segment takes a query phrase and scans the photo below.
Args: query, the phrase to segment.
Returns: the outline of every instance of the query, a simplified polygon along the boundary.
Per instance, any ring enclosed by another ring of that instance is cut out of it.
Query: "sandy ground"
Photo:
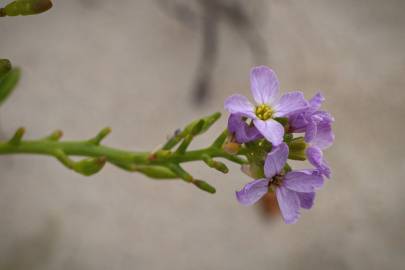
[[[326,107],[335,117],[336,144],[325,154],[333,168],[333,177],[319,194],[314,208],[304,213],[297,225],[285,225],[279,220],[267,221],[256,207],[241,207],[233,195],[247,180],[233,164],[231,174],[224,176],[199,164],[187,166],[199,177],[208,180],[217,187],[217,195],[207,194],[179,181],[158,182],[108,166],[95,177],[86,178],[69,171],[50,158],[27,156],[4,156],[0,158],[0,240],[0,269],[90,269],[318,269],[399,269],[404,265],[405,235],[405,158],[404,129],[405,75],[405,1],[280,1],[252,1],[249,10],[267,44],[268,60],[263,63],[254,62],[245,42],[224,22],[219,29],[219,51],[213,79],[213,91],[208,102],[196,107],[191,102],[191,90],[201,46],[201,31],[187,27],[162,10],[154,1],[59,1],[51,11],[39,16],[0,19],[0,54],[23,68],[23,78],[16,92],[0,110],[1,138],[9,137],[18,126],[26,126],[28,139],[42,136],[57,128],[62,128],[67,139],[89,138],[104,126],[112,126],[113,132],[105,143],[122,148],[144,150],[153,149],[176,128],[199,116],[222,110],[224,97],[236,92],[249,95],[248,70],[255,64],[267,64],[277,71],[283,90],[303,90],[309,98],[320,88],[327,99]],[[226,125],[224,117],[209,133],[196,142],[196,146],[206,145]]]

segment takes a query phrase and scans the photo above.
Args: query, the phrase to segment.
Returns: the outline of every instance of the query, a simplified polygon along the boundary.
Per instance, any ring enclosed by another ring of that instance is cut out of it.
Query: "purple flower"
[[[332,123],[334,120],[332,116],[328,113],[320,110],[320,108],[325,99],[322,95],[318,92],[313,98],[309,100],[309,106],[306,110],[296,113],[289,115],[289,119],[290,131],[298,133],[305,132],[305,140],[308,142],[312,140],[316,136],[317,128],[320,123]]]
[[[291,115],[290,114],[289,121],[291,131],[296,132],[305,132],[305,140],[309,146],[306,150],[306,155],[309,162],[316,167],[319,172],[329,178],[331,173],[330,169],[326,161],[323,157],[323,150],[331,146],[334,141],[334,136],[331,125],[334,119],[329,113],[319,110],[325,98],[318,92],[309,102],[309,106],[306,111]]]
[[[315,190],[319,188],[323,185],[323,178],[317,170],[302,170],[292,171],[285,174],[282,171],[288,157],[288,147],[284,142],[271,151],[266,158],[264,168],[265,178],[255,180],[249,183],[240,191],[236,192],[236,196],[239,202],[244,205],[251,205],[255,203],[271,189],[275,189],[277,199],[284,221],[288,224],[295,223],[298,219],[300,215],[300,208],[310,209],[313,205],[315,196]]]
[[[330,179],[331,171],[328,164],[323,156],[323,150],[331,146],[334,140],[334,135],[332,131],[331,123],[326,121],[318,123],[317,127],[317,131],[315,137],[311,141],[306,143],[310,146],[306,150],[306,155],[308,160],[321,174],[326,176]]]
[[[248,124],[243,120],[241,115],[236,114],[232,114],[229,116],[228,123],[228,130],[229,132],[234,134],[236,141],[241,144],[244,143],[259,139],[264,137],[260,133],[255,126],[248,126]]]
[[[252,119],[254,125],[266,139],[274,145],[278,145],[283,141],[284,127],[273,118],[282,117],[288,117],[289,115],[303,111],[308,108],[308,103],[305,99],[302,92],[296,91],[287,93],[278,99],[279,82],[274,71],[264,65],[251,69],[251,89],[253,97],[257,105],[255,106],[244,96],[236,94],[227,98],[224,105],[226,110],[233,114],[237,114]]]

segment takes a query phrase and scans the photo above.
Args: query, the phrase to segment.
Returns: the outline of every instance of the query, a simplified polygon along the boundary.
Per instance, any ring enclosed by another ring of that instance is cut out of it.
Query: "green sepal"
[[[288,125],[288,118],[284,117],[278,117],[273,120],[275,120],[285,127],[286,126]]]
[[[306,156],[305,152],[307,145],[303,137],[293,138],[288,144],[289,148],[289,154],[288,158],[294,160],[298,160],[302,161],[306,160]]]
[[[285,173],[287,173],[291,171],[292,171],[292,170],[291,166],[287,163],[286,162],[283,169]]]
[[[291,133],[285,133],[283,138],[284,142],[288,143],[287,144],[292,140],[293,140],[293,134]]]
[[[249,163],[253,163],[258,164],[263,163],[268,153],[271,152],[272,148],[272,144],[263,138],[262,140],[251,142],[245,144],[246,148],[246,155],[249,161]]]

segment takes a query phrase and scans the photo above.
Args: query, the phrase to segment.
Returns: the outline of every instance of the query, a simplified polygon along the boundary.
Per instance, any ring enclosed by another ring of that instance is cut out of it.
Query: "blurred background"
[[[134,269],[399,269],[404,266],[405,234],[405,145],[403,140],[405,111],[403,105],[405,101],[405,1],[345,0],[339,1],[303,0],[156,0],[152,1],[56,0],[51,10],[38,16],[0,18],[0,53],[24,71],[18,88],[0,110],[0,138],[9,138],[20,125],[27,128],[27,138],[38,138],[59,128],[64,130],[65,139],[81,139],[93,136],[103,127],[111,125],[113,132],[104,143],[121,148],[140,150],[152,150],[177,128],[198,117],[223,109],[223,101],[228,95],[238,92],[249,96],[249,70],[253,65],[266,64],[276,71],[281,82],[281,90],[303,90],[308,98],[320,89],[327,100],[324,107],[335,116],[336,144],[325,154],[333,170],[332,178],[318,194],[314,208],[304,212],[297,225],[285,225],[278,216],[268,216],[260,206],[244,207],[237,203],[233,194],[249,180],[232,164],[229,175],[223,175],[200,164],[191,164],[186,168],[217,187],[217,195],[208,194],[180,181],[158,182],[108,166],[94,177],[86,178],[68,170],[51,158],[34,156],[1,156],[0,162],[0,269],[68,269],[73,270]],[[194,147],[207,145],[225,127],[226,115],[208,133],[197,140]]]

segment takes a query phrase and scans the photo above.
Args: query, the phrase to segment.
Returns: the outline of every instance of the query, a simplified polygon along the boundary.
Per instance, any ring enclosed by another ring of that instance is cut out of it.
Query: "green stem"
[[[159,150],[155,152],[138,152],[130,151],[109,147],[101,144],[101,141],[111,132],[111,128],[104,128],[94,137],[88,140],[72,141],[59,141],[62,135],[62,131],[56,131],[46,137],[36,140],[23,140],[24,130],[23,128],[18,129],[10,140],[6,141],[0,141],[0,155],[17,154],[21,154],[44,155],[54,157],[66,167],[86,176],[92,175],[98,172],[102,169],[106,162],[108,162],[122,169],[132,172],[138,172],[155,179],[182,179],[209,193],[214,193],[215,189],[204,181],[195,178],[181,167],[181,163],[196,161],[202,161],[207,165],[212,168],[227,174],[228,169],[224,163],[214,160],[214,158],[222,158],[240,164],[246,163],[245,154],[239,153],[236,155],[229,154],[223,148],[223,144],[227,136],[227,130],[223,131],[210,147],[189,151],[188,147],[194,137],[203,133],[221,116],[218,112],[214,114],[192,122],[174,136]],[[70,157],[77,156],[84,157],[84,159],[77,161]],[[179,143],[181,145],[175,150],[171,149]]]
[[[62,152],[67,156],[98,157],[106,157],[107,161],[115,165],[131,165],[135,166],[140,165],[149,165],[166,166],[169,164],[175,164],[196,161],[204,161],[207,155],[212,158],[223,158],[236,163],[241,164],[247,162],[240,157],[226,153],[223,149],[213,146],[205,148],[189,151],[182,153],[170,152],[166,155],[152,157],[153,155],[148,152],[138,152],[123,150],[102,145],[96,144],[91,141],[56,141],[48,139],[41,139],[39,140],[21,140],[17,143],[10,142],[0,142],[0,155],[17,154],[28,154],[52,156],[60,160],[60,152]]]

